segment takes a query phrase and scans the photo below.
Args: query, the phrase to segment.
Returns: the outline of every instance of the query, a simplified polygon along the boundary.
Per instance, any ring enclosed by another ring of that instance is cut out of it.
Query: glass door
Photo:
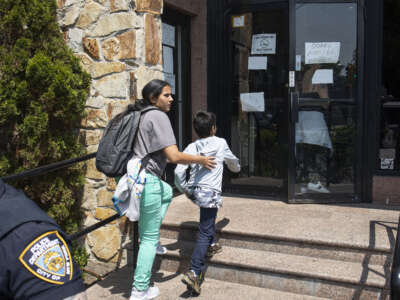
[[[325,3],[301,3],[292,1],[293,20],[292,27],[292,46],[296,51],[291,55],[293,69],[290,93],[291,111],[291,139],[289,155],[289,202],[337,202],[358,200],[356,178],[358,166],[357,142],[359,138],[358,129],[360,125],[358,95],[358,62],[357,33],[358,25],[357,14],[358,8],[356,2]]]
[[[286,194],[287,170],[288,92],[289,34],[289,11],[287,2],[278,3],[274,2],[235,10],[230,14],[230,37],[232,69],[231,79],[232,85],[232,108],[230,138],[232,151],[239,157],[242,168],[240,174],[230,174],[229,179],[224,184],[224,191],[228,192],[248,194],[279,196]]]

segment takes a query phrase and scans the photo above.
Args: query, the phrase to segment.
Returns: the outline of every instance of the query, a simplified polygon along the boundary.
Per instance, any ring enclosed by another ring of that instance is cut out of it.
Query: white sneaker
[[[161,245],[159,241],[156,248],[156,254],[159,255],[163,255],[167,253],[168,252],[167,248]]]
[[[150,287],[146,290],[142,291],[138,291],[134,286],[132,289],[130,300],[147,300],[152,299],[156,297],[160,294],[158,287],[157,287],[153,286],[155,287]]]
[[[325,193],[329,193],[331,192],[320,183],[322,182],[318,182],[315,184],[310,182],[307,186],[307,189],[316,192]]]

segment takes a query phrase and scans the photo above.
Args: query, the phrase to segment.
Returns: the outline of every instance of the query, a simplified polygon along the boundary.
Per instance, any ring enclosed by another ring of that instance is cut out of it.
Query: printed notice
[[[320,70],[316,70],[312,78],[312,84],[333,84],[333,70],[331,69],[318,69]]]
[[[308,64],[333,63],[337,63],[339,61],[340,49],[340,42],[321,42],[319,43],[305,43],[305,63]]]
[[[239,16],[233,16],[232,19],[232,26],[233,28],[237,28],[244,27],[245,23],[245,15],[241,15]]]
[[[173,47],[175,46],[175,27],[165,23],[162,23],[162,43]]]
[[[248,70],[266,70],[267,68],[267,57],[265,56],[249,56],[248,61]]]
[[[252,45],[251,54],[275,54],[276,52],[276,34],[257,34],[252,36]]]
[[[164,80],[170,84],[171,88],[171,93],[175,95],[175,84],[176,86],[175,79],[175,74],[165,73],[164,74]]]
[[[240,94],[240,99],[242,107],[242,111],[253,112],[264,112],[265,108],[264,99],[264,94],[265,93],[262,92],[258,93],[244,93]]]
[[[174,73],[173,54],[173,48],[167,46],[163,46],[163,64],[164,72],[167,73]]]

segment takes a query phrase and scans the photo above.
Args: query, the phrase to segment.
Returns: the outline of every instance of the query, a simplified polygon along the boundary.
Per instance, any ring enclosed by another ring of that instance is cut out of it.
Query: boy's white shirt
[[[191,164],[190,177],[188,181],[186,181],[186,171],[189,165],[178,164],[175,170],[175,185],[180,191],[186,194],[190,193],[188,188],[199,186],[213,189],[221,192],[223,169],[223,163],[225,162],[229,170],[233,172],[240,172],[240,167],[239,160],[231,151],[225,139],[214,136],[212,136],[205,138],[196,140],[187,146],[184,152],[189,154],[196,155],[198,154],[206,156],[215,156],[216,167],[211,170],[209,170],[198,164]]]

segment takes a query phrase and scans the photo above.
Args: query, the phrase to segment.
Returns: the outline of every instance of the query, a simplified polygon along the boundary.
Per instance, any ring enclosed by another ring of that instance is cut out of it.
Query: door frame
[[[355,193],[358,197],[353,200],[360,203],[363,199],[370,200],[370,186],[368,176],[364,176],[369,169],[369,164],[366,163],[367,155],[362,149],[368,135],[364,123],[365,118],[368,114],[368,106],[363,103],[364,96],[365,42],[365,31],[366,17],[365,0],[251,0],[245,4],[238,0],[207,0],[207,32],[208,48],[207,52],[208,74],[208,109],[223,117],[217,118],[218,134],[224,137],[231,137],[231,126],[229,117],[232,113],[232,108],[223,101],[216,101],[216,99],[232,99],[232,81],[231,76],[232,72],[230,38],[230,15],[243,11],[253,11],[263,9],[267,4],[286,3],[289,7],[289,70],[295,70],[296,41],[295,22],[295,9],[297,3],[357,3],[357,48],[358,62],[357,67],[358,77],[356,102],[358,107],[357,114],[357,126],[356,153],[358,159],[355,168]],[[280,199],[291,203],[317,203],[313,200],[307,201],[295,199],[294,195],[295,179],[295,163],[294,156],[295,132],[289,121],[287,151],[291,151],[288,155],[287,181],[285,183]],[[253,195],[261,198],[271,196],[259,189],[249,191],[243,188],[239,188],[235,195]],[[291,107],[288,103],[287,118],[290,120]],[[289,89],[288,102],[289,104],[291,88]]]
[[[190,41],[190,16],[183,14],[167,5],[164,8],[164,12],[161,17],[162,22],[171,25],[175,27],[175,40],[174,55],[175,89],[174,101],[175,111],[168,113],[172,123],[177,142],[177,146],[181,148],[181,152],[191,141],[191,132],[192,134],[191,125],[192,122],[191,117],[192,106],[191,99],[191,64]],[[174,169],[176,165],[168,164],[166,170],[165,180],[173,186],[174,184]]]
[[[365,50],[364,44],[365,12],[365,0],[289,0],[289,29],[290,33],[289,44],[289,70],[296,74],[295,68],[296,44],[296,5],[302,3],[324,3],[328,4],[335,3],[353,3],[357,4],[357,92],[355,101],[357,109],[357,125],[355,145],[356,148],[355,157],[359,158],[355,161],[354,172],[355,172],[354,179],[355,195],[350,202],[360,202],[363,197],[366,188],[364,184],[365,179],[362,175],[368,168],[367,164],[363,163],[366,159],[362,150],[364,138],[364,118],[366,105],[362,101],[364,98],[364,54]],[[290,109],[289,110],[289,130],[288,134],[289,140],[288,152],[289,150],[288,161],[288,188],[287,201],[290,203],[331,203],[332,201],[327,201],[315,199],[299,199],[295,197],[296,171],[295,146],[295,125],[290,116],[293,112],[293,103],[291,103],[291,97],[295,91],[295,87],[290,87],[288,96]],[[333,202],[348,202],[350,201],[340,201],[343,199],[339,199]]]
[[[251,12],[257,12],[266,11],[270,8],[283,8],[288,9],[288,0],[265,0],[261,1],[253,0],[250,4],[248,3],[244,5],[240,2],[236,5],[227,8],[224,12],[224,33],[227,38],[226,41],[227,49],[225,57],[224,65],[228,71],[225,74],[226,93],[223,99],[233,99],[232,90],[232,66],[233,54],[231,44],[229,37],[231,36],[231,16]],[[227,181],[228,176],[225,176],[229,172],[225,167],[224,171],[224,194],[230,194],[270,198],[279,198],[280,200],[287,201],[287,178],[283,178],[283,188],[266,188],[262,186],[248,185],[237,187]],[[218,129],[218,134],[227,138],[228,143],[230,144],[231,131],[231,118],[224,117],[223,125],[217,125]],[[231,105],[225,105],[219,114],[217,110],[217,123],[218,121],[218,116],[225,115],[232,116],[232,110]],[[286,147],[282,147],[282,161],[286,161]],[[288,36],[289,38],[289,32],[287,32]]]

